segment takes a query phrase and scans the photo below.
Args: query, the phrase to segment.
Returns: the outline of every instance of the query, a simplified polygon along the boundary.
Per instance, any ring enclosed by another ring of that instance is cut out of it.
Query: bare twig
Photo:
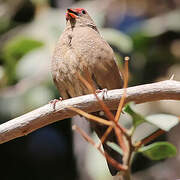
[[[99,123],[107,126],[111,126],[114,124],[112,122],[99,117],[85,112],[79,109],[71,107],[68,108],[70,109],[85,117],[86,117],[86,118]]]
[[[15,138],[23,136],[32,132],[35,130],[57,121],[74,116],[76,113],[69,109],[68,108],[69,106],[78,108],[88,113],[97,111],[102,110],[96,98],[92,94],[90,95],[83,96],[61,101],[56,104],[56,109],[54,112],[52,105],[48,104],[44,106],[26,114],[0,125],[0,142],[1,144]],[[161,81],[161,82],[143,85],[127,88],[127,92],[125,102],[133,101],[138,104],[141,103],[160,100],[169,100],[167,99],[176,100],[180,100],[180,82],[172,80]],[[124,89],[120,89],[118,90],[112,90],[107,92],[107,96],[103,98],[105,103],[110,109],[114,110],[118,108],[119,101],[122,97]]]
[[[73,125],[72,129],[77,131],[85,140],[91,144],[105,157],[106,157],[107,161],[111,164],[118,169],[120,170],[118,171],[126,171],[128,167],[125,165],[123,165],[118,162],[114,159],[107,154],[109,153],[107,153],[103,151],[102,151],[101,147],[97,146],[91,137],[88,136],[85,131],[82,130],[82,129],[75,125]]]
[[[91,92],[93,93],[99,103],[99,104],[104,111],[107,116],[109,120],[114,121],[114,117],[110,110],[109,109],[105,104],[98,96],[96,93],[96,90],[94,86],[93,87],[93,82],[88,70],[86,70],[86,74],[87,80],[80,75],[78,75],[79,78],[90,91]]]
[[[120,103],[119,103],[115,117],[115,122],[117,126],[117,123],[120,117],[120,115],[122,111],[123,105],[125,101],[126,97],[126,91],[127,91],[126,89],[128,85],[128,65],[129,57],[125,57],[125,62],[123,75],[124,83],[123,88],[124,92],[122,98],[120,99]],[[124,142],[122,133],[122,131],[125,136],[126,135],[126,131],[123,127],[119,126],[121,127],[119,128],[121,131],[119,131],[119,135],[118,136],[117,132],[118,131],[115,126],[115,131],[118,141],[119,144],[123,151],[124,152],[128,151],[127,150],[126,146]],[[108,126],[108,128],[104,134],[101,139],[101,142],[102,144],[111,132],[113,128],[111,125],[109,128]]]
[[[121,132],[121,128],[122,129],[124,128],[119,125],[118,127],[117,121],[115,121],[115,117],[114,116],[110,110],[103,101],[103,100],[100,99],[96,93],[96,90],[94,86],[93,87],[93,82],[90,74],[88,70],[87,69],[85,70],[86,74],[86,79],[82,76],[79,73],[78,76],[79,78],[89,90],[91,93],[92,91],[94,95],[99,103],[99,104],[109,120],[108,122],[110,123],[115,122],[114,124],[114,127],[115,131],[118,141],[119,144],[123,151],[127,149],[125,145],[125,143]],[[89,118],[92,120],[96,120],[99,119],[98,121],[98,123],[100,119],[97,117],[80,110],[81,109],[74,109],[76,113],[78,111],[79,114],[83,115],[87,118],[91,116],[93,118]],[[111,132],[113,128],[112,123],[101,138],[101,141],[98,147],[100,147],[104,142],[107,136],[109,135],[108,132],[110,133]],[[128,72],[128,63],[126,63],[126,72]],[[71,109],[73,110],[72,107]],[[126,82],[125,84],[127,84]],[[101,120],[102,122],[102,119]],[[107,123],[106,124],[107,126]],[[119,131],[118,129],[119,128]]]
[[[91,137],[88,136],[85,132],[86,131],[84,131],[76,125],[74,125],[73,124],[72,129],[77,131],[84,139],[92,145],[99,150],[100,150],[101,153],[100,147],[99,149],[96,145],[96,144]]]
[[[120,113],[121,115],[122,110],[126,97],[126,93],[127,89],[126,89],[128,86],[128,70],[129,72],[128,67],[128,65],[129,57],[125,57],[124,71],[123,75],[124,83],[123,87],[124,91],[123,97],[121,98],[117,111],[115,118],[115,120],[117,123],[120,117]]]
[[[136,149],[143,145],[148,143],[156,138],[161,135],[165,133],[165,131],[164,131],[160,129],[160,130],[157,131],[151,135],[141,141],[136,143],[135,145]]]

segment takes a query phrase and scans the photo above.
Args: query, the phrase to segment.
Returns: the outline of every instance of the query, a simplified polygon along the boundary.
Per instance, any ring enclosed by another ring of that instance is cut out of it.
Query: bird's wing
[[[83,69],[83,66],[87,66],[92,76],[93,81],[95,82],[97,87],[102,89],[105,88],[110,89],[114,89],[121,88],[122,86],[122,79],[117,64],[116,65],[114,54],[112,49],[106,41],[101,37],[99,33],[92,29],[88,27],[80,27],[75,29],[74,31],[74,35],[71,43],[77,58],[78,59],[79,67]]]

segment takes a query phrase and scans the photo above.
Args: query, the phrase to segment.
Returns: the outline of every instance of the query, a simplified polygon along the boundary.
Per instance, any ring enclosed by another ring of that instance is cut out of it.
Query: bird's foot
[[[102,93],[102,98],[105,99],[105,94],[107,97],[107,91],[108,91],[105,87],[104,89],[100,90],[102,89],[98,89],[94,92],[97,93],[95,94]]]
[[[49,102],[49,103],[53,105],[53,109],[54,111],[56,107],[56,103],[63,100],[62,97],[59,97],[59,99],[54,99]]]

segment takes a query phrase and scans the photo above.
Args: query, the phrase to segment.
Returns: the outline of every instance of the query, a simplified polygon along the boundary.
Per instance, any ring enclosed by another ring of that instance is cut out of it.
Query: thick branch
[[[100,107],[95,97],[91,94],[92,95],[87,95],[66,100],[56,103],[56,109],[54,112],[52,104],[48,104],[44,106],[26,114],[9,121],[5,123],[0,125],[0,144],[11,140],[28,134],[35,130],[57,121],[74,116],[76,113],[67,108],[70,106],[78,108],[89,113],[94,112],[100,110]],[[163,81],[156,83],[141,85],[133,87],[127,88],[127,93],[126,102],[133,101],[138,104],[146,102],[171,99],[172,100],[180,100],[180,82],[172,80],[166,80],[168,81]],[[107,96],[103,97],[105,102],[110,109],[116,109],[121,98],[123,94],[123,89],[119,89],[117,90],[112,90],[107,92]],[[102,96],[101,92],[98,96]]]

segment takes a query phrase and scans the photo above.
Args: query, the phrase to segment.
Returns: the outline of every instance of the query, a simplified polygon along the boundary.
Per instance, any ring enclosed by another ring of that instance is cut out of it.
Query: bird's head
[[[66,16],[66,18],[67,20],[80,18],[80,17],[87,18],[89,16],[87,12],[84,8],[80,8],[70,9],[71,8],[67,9]]]
[[[93,20],[92,20],[87,11],[83,8],[77,8],[71,9],[73,8],[69,9],[71,8],[67,9],[66,15],[66,19],[67,23],[70,22],[71,26],[73,23],[73,26],[78,25],[94,24]]]

